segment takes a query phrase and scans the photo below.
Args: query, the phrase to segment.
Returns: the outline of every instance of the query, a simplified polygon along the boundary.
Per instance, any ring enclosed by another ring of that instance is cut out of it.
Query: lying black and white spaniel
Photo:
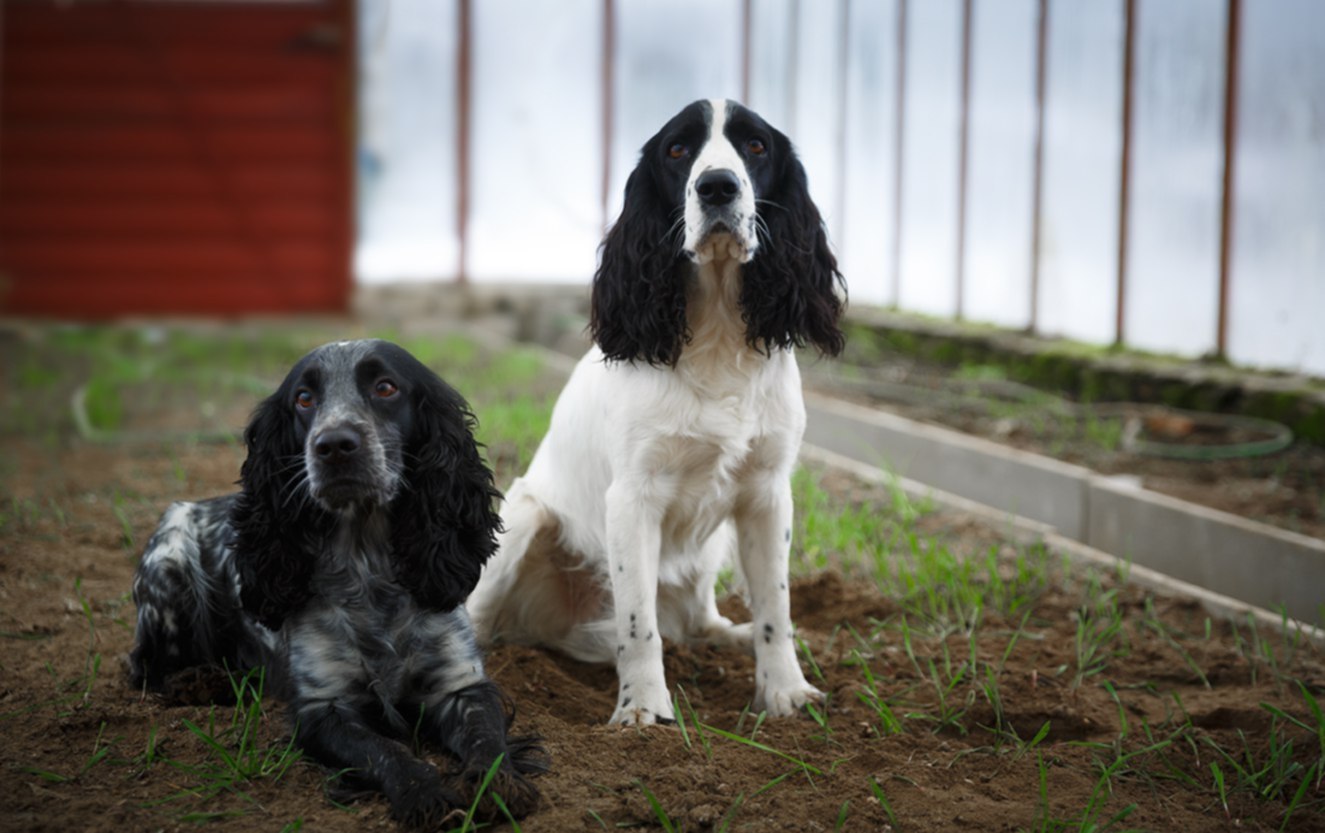
[[[493,786],[513,813],[527,814],[539,799],[526,774],[546,768],[543,753],[533,738],[507,739],[508,711],[496,686],[487,678],[463,603],[492,552],[500,522],[492,503],[498,493],[471,433],[475,420],[461,396],[396,344],[372,340],[327,344],[298,361],[276,393],[259,405],[245,433],[248,455],[242,467],[240,493],[194,503],[175,503],[166,511],[141,560],[132,591],[139,612],[129,671],[134,686],[168,692],[204,669],[242,670],[264,665],[279,694],[289,699],[297,742],[314,758],[335,769],[347,769],[351,785],[384,792],[394,817],[411,826],[437,825],[451,809],[468,806],[475,782],[499,756],[505,756]],[[412,737],[438,745],[460,760],[460,776],[449,781],[406,745]]]
[[[622,215],[606,237],[592,288],[591,330],[597,345],[581,360],[555,406],[551,426],[527,473],[508,490],[499,547],[468,603],[480,640],[543,644],[585,661],[615,661],[620,683],[613,723],[644,724],[675,719],[662,669],[662,640],[700,640],[753,648],[757,667],[754,708],[785,716],[823,695],[807,682],[797,661],[789,610],[788,565],[793,510],[790,480],[806,420],[794,348],[809,343],[830,356],[841,352],[841,279],[802,168],[787,137],[746,108],[730,101],[697,101],[680,112],[644,145],[638,165],[628,179]],[[716,610],[714,576],[734,552],[746,583],[754,623],[735,625]]]

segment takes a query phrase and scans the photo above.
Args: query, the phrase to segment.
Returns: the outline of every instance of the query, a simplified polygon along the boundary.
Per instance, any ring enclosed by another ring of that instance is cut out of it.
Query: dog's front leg
[[[789,716],[811,701],[821,702],[825,695],[807,682],[797,660],[790,612],[789,559],[793,504],[789,477],[770,470],[750,486],[737,503],[735,515],[741,564],[747,582],[753,619],[753,635],[756,664],[756,687],[753,709],[766,711],[771,716]]]
[[[606,494],[606,532],[610,577],[613,593],[617,642],[615,652],[619,683],[618,702],[610,722],[625,725],[643,725],[675,722],[664,675],[662,642],[657,623],[657,596],[659,561],[661,552],[661,511],[641,491],[615,482]]]
[[[506,707],[495,684],[485,680],[443,696],[434,710],[428,712],[430,725],[443,744],[460,762],[464,800],[472,802],[477,787],[498,757],[503,760],[488,789],[500,796],[511,815],[520,819],[534,811],[539,801],[538,790],[526,776],[546,771],[549,760],[537,737],[508,739],[506,734],[509,721]],[[486,815],[498,818],[492,807],[485,807]]]
[[[348,776],[354,781],[385,793],[393,817],[407,826],[416,828],[440,826],[451,811],[464,806],[463,799],[444,785],[440,773],[433,765],[414,756],[404,744],[384,736],[372,729],[354,709],[328,701],[296,703],[296,737],[300,746],[321,763],[334,770],[349,770]]]

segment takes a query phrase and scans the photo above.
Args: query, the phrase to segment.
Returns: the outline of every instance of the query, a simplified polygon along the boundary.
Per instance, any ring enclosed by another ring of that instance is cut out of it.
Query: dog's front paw
[[[515,818],[524,818],[536,810],[540,800],[539,791],[532,781],[512,768],[503,766],[495,775],[488,788],[488,794],[497,794],[508,812]],[[484,806],[490,801],[481,801],[480,806],[480,817],[497,821],[504,820],[504,815],[489,810]]]
[[[673,710],[665,688],[654,691],[642,688],[636,693],[632,692],[628,684],[623,684],[618,704],[609,722],[614,725],[631,726],[642,726],[658,724],[670,725],[676,722]]]
[[[506,813],[515,818],[523,818],[536,810],[540,801],[540,791],[528,776],[541,774],[548,771],[550,760],[539,738],[532,736],[509,738],[506,756],[480,799],[476,816],[481,820],[500,822],[505,820]],[[472,803],[490,766],[481,768],[473,767],[460,774],[459,788],[467,805]],[[500,806],[489,797],[495,795],[500,797]]]
[[[421,762],[419,766],[415,768],[399,782],[391,786],[388,796],[392,817],[403,826],[414,829],[439,829],[451,813],[463,810],[464,805],[461,796],[446,787],[439,772],[431,765]]]
[[[771,717],[782,717],[792,715],[804,709],[806,705],[812,703],[820,706],[825,700],[825,694],[807,682],[801,681],[800,683],[776,689],[760,687],[756,690],[753,706],[754,711],[764,711]]]
[[[186,705],[201,705],[211,703],[219,705],[227,705],[236,703],[236,687],[230,671],[218,665],[200,665],[187,668],[168,675],[164,679],[159,694],[164,701],[171,704]]]
[[[733,624],[730,619],[721,616],[709,622],[693,636],[693,640],[720,647],[743,651],[747,653],[753,653],[753,624],[748,622],[740,624]]]

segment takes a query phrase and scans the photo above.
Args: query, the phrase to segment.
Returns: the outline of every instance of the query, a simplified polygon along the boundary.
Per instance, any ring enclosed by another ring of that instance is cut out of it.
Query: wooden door
[[[161,0],[4,0],[0,54],[0,313],[85,318],[167,313],[227,315],[255,312],[334,311],[346,308],[351,283],[354,50],[351,0],[272,2]]]

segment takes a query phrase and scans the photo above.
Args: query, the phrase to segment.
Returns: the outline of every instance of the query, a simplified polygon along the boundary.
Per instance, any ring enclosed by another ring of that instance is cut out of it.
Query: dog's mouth
[[[754,222],[749,223],[749,230],[743,228],[730,222],[726,219],[719,219],[708,224],[694,248],[685,253],[698,265],[729,259],[739,263],[748,262],[753,256],[756,244],[752,231]]]
[[[313,498],[328,510],[336,512],[343,512],[363,507],[382,505],[389,501],[390,496],[380,483],[358,472],[322,474],[310,491]]]

